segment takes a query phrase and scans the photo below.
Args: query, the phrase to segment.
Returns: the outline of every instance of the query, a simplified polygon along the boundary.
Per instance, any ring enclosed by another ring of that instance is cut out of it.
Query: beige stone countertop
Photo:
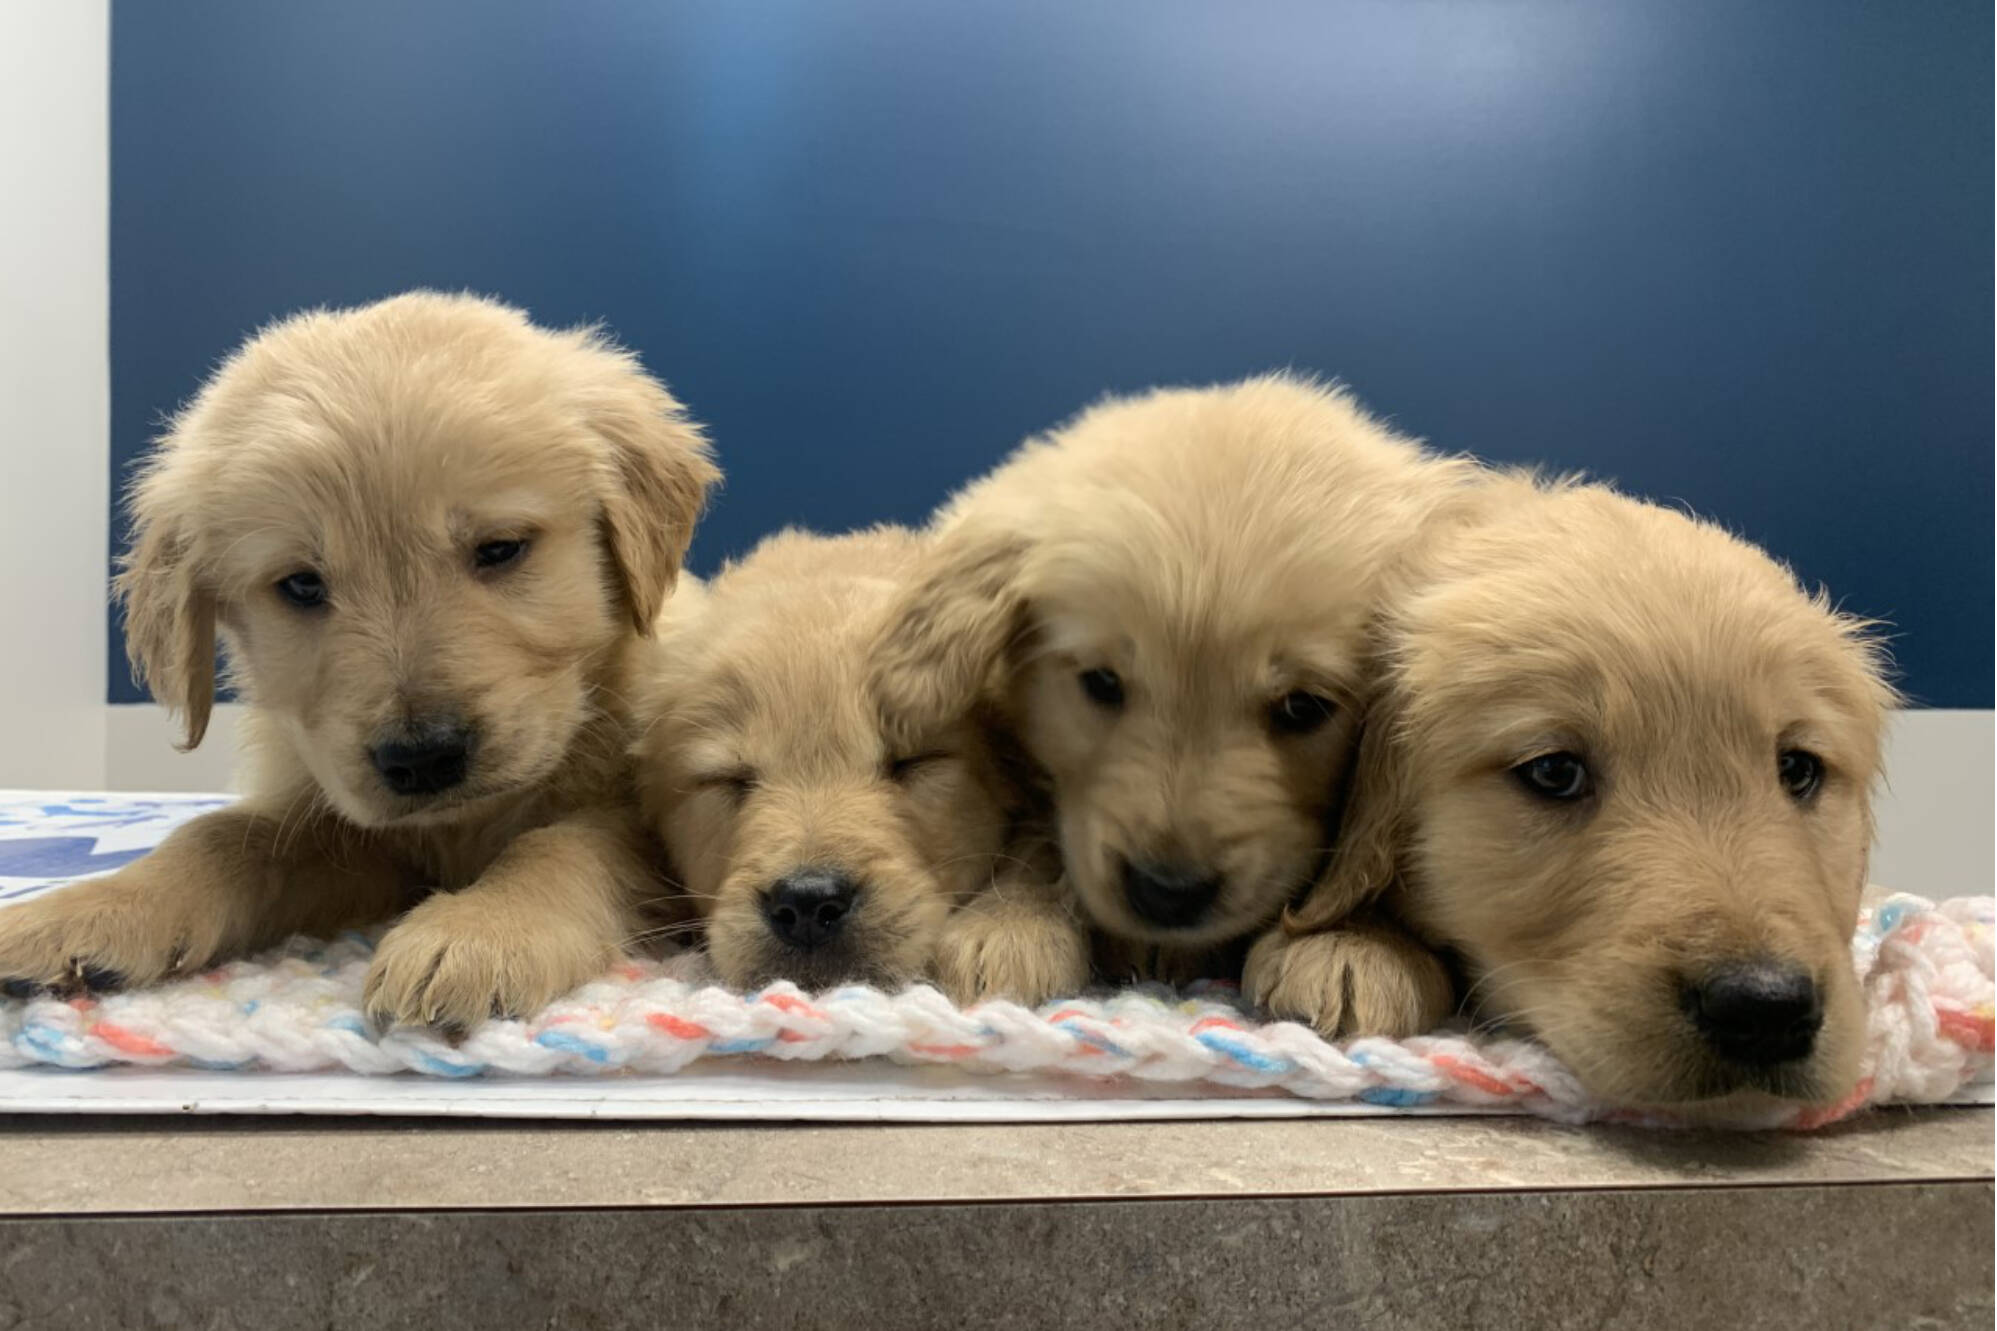
[[[1883,1109],[1814,1134],[1677,1132],[1611,1126],[1569,1127],[1523,1118],[1479,1117],[915,1126],[536,1123],[348,1118],[191,1118],[0,1115],[0,1216],[300,1211],[773,1206],[1169,1198],[1229,1198],[1930,1182],[1992,1179],[1993,1110],[1986,1108]]]

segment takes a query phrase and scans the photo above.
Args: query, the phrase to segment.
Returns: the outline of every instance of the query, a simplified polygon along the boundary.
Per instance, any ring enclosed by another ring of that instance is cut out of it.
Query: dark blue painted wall
[[[730,481],[695,550],[703,569],[779,524],[917,520],[945,490],[1101,392],[1293,365],[1343,375],[1377,408],[1446,446],[1597,471],[1724,518],[1832,587],[1847,606],[1894,620],[1909,690],[1931,705],[1992,703],[1992,28],[1989,3],[1488,0],[1246,4],[1029,0],[781,0],[704,4],[498,0],[151,0],[116,5],[113,34],[113,424],[120,470],[217,357],[260,321],[303,304],[357,302],[418,284],[497,291],[551,322],[607,319],[715,430]],[[113,700],[137,699],[113,640]]]

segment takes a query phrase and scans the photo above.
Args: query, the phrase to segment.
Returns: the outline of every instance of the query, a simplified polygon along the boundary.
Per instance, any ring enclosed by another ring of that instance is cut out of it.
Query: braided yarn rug
[[[1078,1099],[1106,1079],[1283,1090],[1316,1100],[1354,1100],[1382,1107],[1453,1106],[1507,1109],[1570,1121],[1632,1117],[1593,1101],[1548,1050],[1530,1041],[1448,1032],[1407,1040],[1326,1041],[1300,1023],[1264,1021],[1228,985],[1146,988],[1077,997],[1031,1009],[999,1000],[961,1009],[926,984],[891,993],[856,985],[810,995],[785,982],[744,994],[710,983],[699,954],[630,961],[526,1020],[490,1020],[456,1043],[407,1027],[377,1035],[363,1022],[358,999],[377,933],[304,941],[147,990],[95,998],[0,1000],[0,1068],[171,1065],[242,1071],[396,1073],[440,1077],[671,1074],[700,1059],[815,1060],[878,1058],[986,1072],[1048,1072],[1070,1077]],[[1901,893],[1866,909],[1852,947],[1870,1011],[1863,1076],[1848,1100],[1827,1110],[1774,1109],[1748,1126],[1816,1127],[1878,1103],[1937,1103],[1991,1083],[1993,1032],[1993,898],[1967,896],[1940,903]],[[186,819],[226,802],[223,797],[46,795],[0,792],[0,906],[127,863]]]

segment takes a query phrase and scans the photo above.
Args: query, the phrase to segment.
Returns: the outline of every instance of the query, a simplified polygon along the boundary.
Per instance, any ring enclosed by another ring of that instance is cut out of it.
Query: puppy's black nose
[[[1708,1045],[1725,1059],[1756,1066],[1768,1066],[1802,1059],[1810,1055],[1823,1020],[1821,996],[1811,977],[1799,967],[1767,960],[1731,964],[1714,970],[1684,989],[1683,1006]]]
[[[1165,928],[1181,928],[1193,925],[1207,912],[1219,895],[1223,879],[1201,869],[1182,865],[1126,861],[1123,871],[1125,894],[1131,909],[1142,919]]]
[[[397,795],[420,795],[440,793],[461,784],[466,777],[473,733],[461,723],[450,722],[428,725],[373,747],[370,756],[385,785]]]
[[[764,911],[771,930],[784,944],[807,951],[834,938],[843,929],[860,886],[847,875],[834,871],[811,869],[792,874],[774,883],[765,896]]]

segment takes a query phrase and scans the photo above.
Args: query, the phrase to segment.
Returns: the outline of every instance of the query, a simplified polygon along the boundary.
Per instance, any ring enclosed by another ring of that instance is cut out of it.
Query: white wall
[[[1990,710],[1934,710],[1904,711],[1896,722],[1889,746],[1885,784],[1875,808],[1878,826],[1871,878],[1876,884],[1933,898],[1992,894],[1997,872],[1997,834],[1993,834],[1993,808],[1997,808],[1997,719]]]
[[[0,306],[0,627],[0,785],[91,786],[103,781],[107,681],[104,604],[108,534],[108,0],[0,4]]]
[[[106,707],[107,723],[104,749],[105,774],[99,784],[110,790],[164,792],[217,792],[234,790],[238,727],[242,712],[241,703],[216,703],[202,745],[186,753],[173,747],[183,734],[160,705],[130,704]]]

